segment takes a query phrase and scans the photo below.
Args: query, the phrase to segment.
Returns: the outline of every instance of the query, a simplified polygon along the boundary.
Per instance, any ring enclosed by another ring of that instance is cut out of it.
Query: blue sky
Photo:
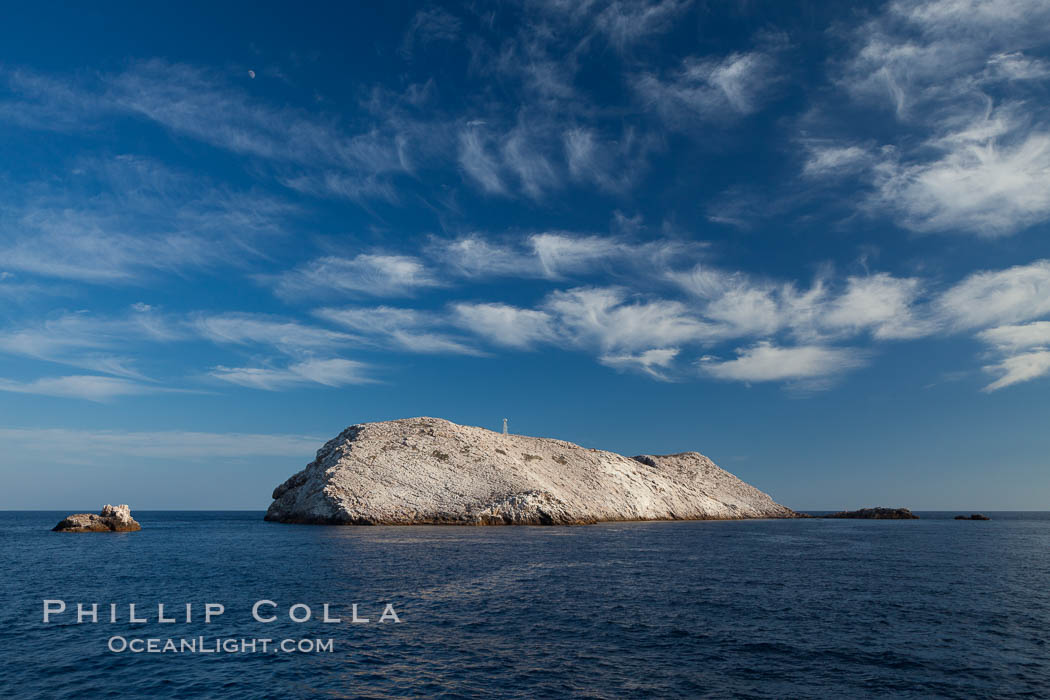
[[[164,9],[133,4],[55,8],[7,7],[0,36],[0,241],[0,508],[94,508],[104,502],[128,502],[137,508],[265,508],[272,487],[305,464],[320,443],[351,423],[428,414],[496,429],[505,415],[516,433],[557,437],[630,454],[698,450],[791,507],[1050,509],[1050,44],[1050,5],[1038,0],[831,3],[539,0],[495,5],[390,4],[376,11],[306,4],[262,10],[255,4],[199,3]]]

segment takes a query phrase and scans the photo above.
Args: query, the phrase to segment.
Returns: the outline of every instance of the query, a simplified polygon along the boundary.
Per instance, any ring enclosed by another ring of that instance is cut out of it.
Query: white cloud
[[[429,249],[430,255],[462,277],[505,277],[560,279],[569,276],[626,270],[664,268],[673,263],[681,263],[698,257],[705,248],[703,243],[662,239],[645,242],[633,242],[618,236],[589,235],[558,231],[551,231],[524,236],[512,243],[494,243],[477,233],[451,240],[432,239]]]
[[[691,4],[691,0],[657,0],[656,2],[615,0],[603,8],[594,19],[594,24],[597,29],[608,37],[609,42],[621,50],[634,43],[647,37],[665,32],[671,28],[674,22]]]
[[[544,277],[557,278],[563,274],[586,270],[598,263],[623,256],[630,247],[613,238],[601,236],[571,236],[553,233],[544,233],[531,236],[529,242]]]
[[[556,337],[551,315],[543,311],[519,308],[505,304],[495,303],[472,304],[468,303],[457,303],[452,306],[453,315],[452,322],[495,344],[520,349],[528,349],[539,343],[552,342]]]
[[[120,117],[135,117],[152,122],[173,132],[270,165],[277,180],[303,191],[361,198],[373,195],[389,199],[392,195],[390,180],[405,172],[410,147],[426,154],[443,141],[441,126],[407,119],[391,110],[368,123],[359,117],[356,131],[347,128],[333,116],[268,104],[230,81],[224,75],[188,65],[155,59],[132,64],[121,73],[83,76],[63,80],[44,77],[24,71],[0,71],[0,79],[6,79],[12,92],[6,101],[0,101],[0,118],[27,128],[71,130],[89,128],[104,119],[109,123]]]
[[[463,26],[459,19],[440,7],[433,7],[418,11],[413,18],[406,32],[401,44],[401,53],[407,57],[411,57],[417,44],[424,48],[435,42],[455,42],[459,37]]]
[[[688,272],[674,272],[669,275],[672,280],[692,295],[706,301],[702,311],[706,317],[726,327],[726,333],[731,335],[768,334],[776,332],[785,322],[783,306],[778,298],[778,289],[772,285],[757,283],[741,273],[729,273],[704,265],[699,265]]]
[[[282,201],[259,193],[233,192],[199,177],[172,170],[153,161],[127,155],[103,160],[82,160],[74,171],[47,182],[6,189],[0,200],[0,208],[10,221],[0,233],[0,269],[17,270],[43,276],[103,284],[140,282],[147,274],[222,266],[238,266],[259,256],[259,247],[280,235],[281,223],[293,209]]]
[[[531,20],[530,24],[539,26],[533,29],[533,33],[549,32],[549,27],[558,27],[564,34],[571,27],[573,40],[585,46],[591,45],[596,36],[604,37],[610,45],[622,52],[639,42],[666,32],[673,28],[675,22],[692,6],[692,0],[613,0],[609,2],[595,2],[591,0],[532,0],[525,5],[531,9],[540,10]],[[605,51],[607,46],[603,43],[600,50]]]
[[[353,258],[330,256],[316,259],[276,276],[273,280],[275,294],[288,298],[337,296],[348,294],[375,296],[408,296],[421,289],[437,287],[443,284],[418,258],[402,255],[360,254]]]
[[[983,341],[999,350],[1006,352],[1013,352],[1038,347],[1050,347],[1050,321],[1041,321],[1020,325],[1006,325],[988,329],[979,333],[978,337]]]
[[[908,125],[894,143],[888,143],[866,156],[850,151],[859,139],[855,136],[826,144],[831,150],[814,154],[806,161],[805,174],[842,175],[837,159],[846,157],[851,169],[874,185],[874,194],[861,208],[888,213],[904,227],[921,232],[959,232],[989,237],[1007,235],[1050,218],[1050,124],[1034,102],[1043,98],[1035,91],[1049,71],[1047,63],[1030,52],[1042,53],[1050,7],[1044,0],[895,0],[884,5],[883,10],[842,37],[858,48],[840,64],[835,80],[840,87],[866,108],[872,105],[890,107],[898,120]],[[849,118],[827,123],[831,130],[841,133]],[[827,111],[822,106],[811,113]]]
[[[298,192],[318,197],[330,197],[343,198],[363,203],[371,199],[379,199],[393,202],[397,201],[396,188],[387,180],[379,178],[371,174],[349,174],[338,171],[324,171],[320,172],[279,177],[278,180],[282,185]]]
[[[459,163],[465,172],[486,192],[490,194],[503,194],[507,191],[500,174],[500,165],[495,158],[488,150],[486,141],[479,132],[477,126],[461,131],[459,143]]]
[[[521,250],[510,246],[492,242],[481,234],[471,234],[454,239],[432,239],[429,253],[443,265],[450,268],[457,275],[469,278],[480,277],[531,277],[536,276],[535,265]]]
[[[848,277],[842,290],[831,288],[829,280],[818,277],[808,290],[800,290],[792,283],[777,283],[753,279],[741,272],[727,272],[705,265],[700,265],[688,271],[667,273],[668,278],[683,289],[704,302],[701,311],[704,318],[717,323],[724,337],[767,336],[786,329],[800,339],[811,340],[853,336],[863,332],[871,332],[876,339],[914,338],[931,333],[935,329],[931,323],[920,318],[915,310],[922,284],[917,278],[898,278],[885,273]]]
[[[941,152],[940,158],[912,163],[901,163],[896,157],[883,160],[874,170],[879,206],[896,211],[903,225],[917,231],[964,232],[988,237],[1005,235],[1050,218],[1050,132],[1032,130],[1023,122],[1002,110],[930,142],[926,148]]]
[[[633,301],[626,291],[618,288],[577,288],[551,293],[543,304],[543,309],[557,318],[559,328],[571,342],[584,347],[596,347],[605,354],[645,350],[662,345],[676,345],[707,340],[715,336],[715,331],[711,326],[698,318],[681,302],[661,299]]]
[[[0,428],[0,439],[8,452],[46,455],[51,460],[90,463],[100,459],[121,456],[166,459],[285,456],[298,457],[310,456],[325,441],[319,438],[299,435],[197,432],[191,431],[164,431],[140,432],[51,428]],[[55,445],[77,445],[77,450],[55,450]]]
[[[507,168],[516,175],[525,194],[534,199],[539,199],[548,191],[560,186],[561,178],[548,159],[536,145],[537,137],[519,125],[508,134],[502,143],[502,153],[503,161]]]
[[[955,328],[959,329],[999,325],[1026,321],[1050,314],[1050,260],[1040,260],[1027,265],[1022,265],[996,271],[985,271],[974,273],[950,288],[933,301],[937,313]]]
[[[1050,7],[1041,0],[898,0],[886,4],[885,11],[854,30],[851,37],[859,48],[846,63],[839,82],[854,95],[877,100],[888,100],[900,116],[908,117],[931,103],[953,102],[973,96],[974,78],[979,78],[989,62],[1001,61],[1004,53],[1012,54],[1040,45],[1046,40],[1042,28],[1050,18]],[[1012,78],[1008,70],[1004,77]]]
[[[921,281],[915,278],[897,278],[885,273],[878,273],[862,277],[848,277],[845,292],[829,304],[818,320],[825,328],[855,333],[869,328],[876,339],[900,339],[920,337],[929,334],[933,329],[930,323],[917,319],[911,311],[921,289]]]
[[[6,392],[81,399],[98,402],[104,402],[117,397],[169,391],[160,387],[144,384],[120,377],[89,375],[75,375],[71,376],[41,378],[30,381],[22,381],[0,378],[0,392]]]
[[[779,79],[776,70],[776,62],[771,53],[757,51],[744,53],[734,53],[719,59],[686,59],[678,71],[665,79],[650,73],[642,75],[635,80],[635,90],[671,123],[681,128],[693,128],[698,118],[710,121],[725,121],[756,112],[768,98],[772,87]]]
[[[182,64],[174,64],[156,59],[134,65],[123,73],[108,77],[109,98],[121,108],[156,122],[174,131],[234,152],[265,159],[286,161],[312,167],[339,166],[347,170],[374,173],[402,171],[402,166],[395,140],[391,135],[371,130],[349,136],[330,122],[290,108],[275,108],[256,100],[249,94],[200,69]]]
[[[803,167],[803,173],[814,178],[853,172],[863,169],[871,164],[872,156],[867,149],[853,145],[840,145],[825,143],[807,143],[808,154]]]
[[[671,368],[674,360],[680,352],[678,348],[655,348],[637,354],[603,355],[598,361],[607,366],[622,370],[638,370],[660,381],[670,381],[666,370]]]
[[[146,342],[170,342],[184,339],[183,331],[164,317],[145,310],[122,317],[113,318],[101,317],[85,312],[65,314],[30,325],[4,328],[0,336],[0,352],[25,357],[77,367],[133,379],[146,379],[135,367],[135,359],[126,355],[133,346]]]
[[[1020,325],[1006,325],[984,330],[978,334],[978,338],[990,346],[1002,356],[998,362],[984,367],[986,371],[1000,377],[983,389],[988,392],[1047,375],[1050,371],[1050,321],[1041,321]]]
[[[988,59],[986,71],[989,79],[993,81],[1002,80],[1016,81],[1029,80],[1039,80],[1050,77],[1050,64],[1046,61],[1027,56],[1021,52],[1004,52],[992,56]]]
[[[462,339],[435,330],[446,323],[443,313],[381,306],[368,308],[327,308],[316,310],[314,315],[359,333],[384,346],[416,353],[484,355]]]
[[[7,99],[0,101],[0,119],[19,127],[33,129],[62,132],[97,126],[101,118],[110,117],[115,108],[100,92],[95,76],[81,74],[76,76],[76,83],[42,75],[25,69],[11,68],[0,70],[0,84],[4,84],[7,89]],[[83,89],[78,86],[86,82],[97,90]]]
[[[1050,374],[1050,350],[1039,350],[1010,356],[1004,359],[1000,363],[984,367],[986,371],[1000,375],[998,379],[985,387],[983,391],[992,392],[1019,383],[1027,381]]]
[[[247,345],[258,344],[271,346],[285,354],[296,355],[306,352],[336,348],[357,342],[357,338],[352,335],[260,314],[228,313],[211,315],[202,314],[194,317],[190,322],[191,326],[201,337],[219,344]]]
[[[270,391],[279,391],[303,385],[316,384],[332,387],[338,387],[350,384],[369,383],[375,381],[366,376],[367,365],[355,361],[336,358],[332,359],[312,359],[290,365],[286,368],[240,367],[217,366],[209,373],[213,378],[245,387]]]
[[[751,347],[739,349],[737,359],[723,361],[708,357],[702,359],[700,365],[702,372],[718,379],[748,382],[823,380],[864,364],[864,352],[850,348],[837,348],[813,345],[790,347],[781,347],[764,340]]]
[[[561,132],[563,155],[571,179],[578,183],[593,183],[603,190],[615,193],[625,193],[648,170],[648,155],[661,146],[661,137],[653,133],[641,134],[634,128],[624,127],[617,138],[601,134],[595,127],[575,126]]]

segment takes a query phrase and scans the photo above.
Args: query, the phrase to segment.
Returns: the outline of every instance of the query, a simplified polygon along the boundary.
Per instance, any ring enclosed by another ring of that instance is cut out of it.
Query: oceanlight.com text
[[[149,638],[114,636],[107,641],[107,649],[114,653],[142,653],[159,654],[163,653],[192,654],[281,653],[332,653],[334,649],[334,640],[330,638],[273,639],[269,638],[210,638],[202,637],[166,638]]]

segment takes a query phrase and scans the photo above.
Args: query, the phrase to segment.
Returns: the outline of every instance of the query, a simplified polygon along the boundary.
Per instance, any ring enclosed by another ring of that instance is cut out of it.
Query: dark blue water
[[[637,523],[565,528],[348,528],[279,525],[262,522],[260,513],[136,512],[144,531],[130,534],[66,534],[47,531],[66,513],[0,513],[0,659],[0,697],[338,698],[343,697],[832,697],[1045,697],[1050,695],[1050,514],[995,514],[992,522],[955,522],[945,514],[928,514],[920,521],[857,521],[839,520]],[[107,651],[107,641],[112,638],[332,639],[332,652],[140,653]],[[343,623],[288,622],[287,606],[305,602],[318,617],[325,602]],[[282,620],[265,625],[251,620],[251,604],[262,598],[277,601]],[[194,603],[193,623],[158,624],[156,603],[180,611]],[[101,603],[99,624],[75,624],[75,603]],[[71,610],[45,626],[42,621],[43,599],[64,599]],[[203,604],[224,603],[227,612],[205,625]],[[126,622],[128,602],[151,619],[143,625]],[[386,602],[393,605],[402,622],[376,622]],[[107,623],[110,602],[121,604],[120,623]],[[348,623],[352,602],[369,624]]]

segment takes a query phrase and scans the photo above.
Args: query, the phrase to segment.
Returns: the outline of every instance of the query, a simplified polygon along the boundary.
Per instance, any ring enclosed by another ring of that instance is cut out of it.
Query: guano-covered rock
[[[424,417],[353,425],[318,450],[315,460],[275,489],[265,520],[290,523],[378,525],[426,524],[519,525],[589,524],[604,521],[702,519],[797,518],[796,512],[774,502],[769,496],[716,466],[709,458],[694,452],[661,456],[646,455],[632,458],[559,440],[502,434],[481,428],[458,425],[442,419]]]

